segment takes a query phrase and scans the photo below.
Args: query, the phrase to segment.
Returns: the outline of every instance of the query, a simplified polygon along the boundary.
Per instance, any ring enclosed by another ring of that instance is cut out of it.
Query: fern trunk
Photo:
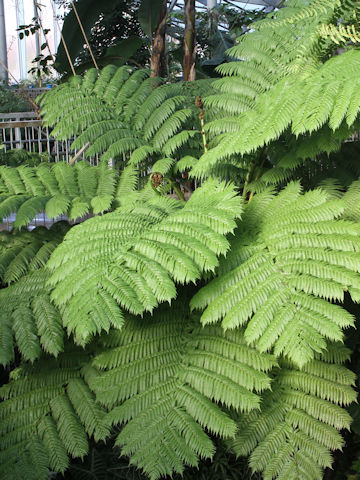
[[[195,0],[185,0],[184,6],[185,20],[184,47],[184,81],[193,81],[196,79],[195,62]]]
[[[166,67],[165,44],[165,31],[167,16],[167,1],[165,0],[159,15],[159,20],[158,24],[153,41],[152,55],[150,61],[151,77],[162,77],[165,75]]]

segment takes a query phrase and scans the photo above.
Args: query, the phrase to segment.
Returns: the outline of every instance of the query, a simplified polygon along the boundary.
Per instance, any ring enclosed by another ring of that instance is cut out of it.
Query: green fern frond
[[[143,129],[144,125],[149,122],[149,118],[155,110],[159,108],[169,97],[176,97],[181,94],[181,87],[177,84],[172,85],[166,85],[160,86],[153,91],[152,93],[139,108],[138,112],[136,113],[134,121],[134,125],[137,130]]]
[[[9,320],[1,322],[1,331],[0,336],[5,339],[9,339],[9,333],[8,329],[10,324],[12,329],[18,350],[26,360],[33,361],[41,356],[41,347],[46,351],[56,356],[63,348],[63,332],[60,314],[51,304],[49,300],[49,290],[45,288],[45,283],[48,276],[42,269],[23,276],[19,281],[1,291],[0,296],[0,301],[5,313]],[[13,342],[10,341],[6,351],[14,347]],[[9,354],[6,354],[6,358],[10,358]]]
[[[91,167],[89,163],[83,161],[75,163],[75,168],[77,172],[77,184],[78,182],[80,196],[86,198],[91,198],[95,196],[97,192],[98,177],[99,169]]]
[[[82,80],[81,87],[82,90],[87,93],[92,93],[95,83],[98,78],[98,70],[94,68],[90,68],[85,74]]]
[[[337,27],[331,24],[327,25],[322,25],[320,29],[320,35],[324,37],[329,37],[334,42],[339,45],[339,44],[344,43],[350,41],[356,44],[360,42],[360,34],[356,29],[354,25],[347,25],[345,26],[340,23]]]
[[[98,313],[90,309],[97,292],[106,291],[115,306],[119,304],[124,308],[135,313],[141,313],[146,310],[152,310],[164,297],[163,292],[160,297],[153,296],[152,282],[145,270],[138,272],[132,269],[133,261],[128,253],[138,257],[138,265],[142,264],[144,258],[157,264],[161,275],[170,279],[166,284],[172,285],[173,281],[184,283],[195,280],[201,276],[201,272],[213,270],[217,264],[216,255],[226,252],[228,243],[223,241],[223,236],[235,227],[234,219],[240,215],[239,202],[232,187],[212,181],[203,185],[181,210],[181,202],[159,197],[143,205],[135,204],[129,208],[123,207],[111,214],[90,220],[72,229],[61,246],[54,253],[47,266],[54,272],[50,282],[55,288],[51,297],[63,311],[63,321],[69,330],[74,332],[79,343],[88,341],[89,337],[103,327],[98,321]],[[187,231],[182,230],[178,232],[170,230],[174,224],[186,224]],[[172,286],[164,298],[170,301],[174,293]],[[93,242],[89,243],[85,240],[90,233]],[[87,322],[90,314],[92,323]],[[104,247],[99,249],[100,241]],[[170,208],[169,212],[163,210]]]
[[[37,172],[35,169],[24,166],[17,167],[17,171],[26,189],[26,192],[34,196],[43,196],[45,193],[45,187],[37,177]]]
[[[2,221],[12,213],[16,212],[18,208],[20,208],[23,203],[27,201],[30,197],[19,195],[15,195],[11,194],[8,196],[2,196],[1,198],[0,211],[0,218]]]
[[[306,478],[321,479],[323,475],[323,469],[330,466],[332,461],[329,450],[342,449],[343,440],[338,431],[349,427],[351,419],[346,411],[339,406],[354,402],[355,396],[352,386],[355,379],[353,373],[340,365],[333,365],[330,360],[317,355],[316,359],[306,365],[304,370],[299,370],[290,362],[281,362],[279,369],[274,370],[274,380],[272,384],[272,391],[264,393],[261,412],[255,411],[239,419],[239,430],[233,443],[233,447],[237,455],[247,455],[251,453],[250,465],[253,470],[263,472],[263,478],[268,480],[287,478],[294,480]],[[330,344],[328,348],[335,353],[338,348],[343,349],[342,345]]]
[[[71,203],[71,199],[66,195],[62,194],[58,194],[51,198],[47,203],[45,207],[45,212],[48,217],[54,219],[59,216],[67,214]]]
[[[133,72],[125,83],[123,84],[118,93],[115,100],[115,110],[118,114],[122,112],[130,102],[133,96],[141,85],[148,77],[150,72],[146,69],[141,69]]]
[[[200,138],[200,132],[196,130],[183,130],[175,135],[166,142],[162,149],[165,155],[170,157],[170,156],[174,155],[177,150],[188,142],[196,137]]]
[[[26,195],[21,194],[15,195],[8,188],[0,198],[0,218],[5,218],[12,213],[17,214],[14,226],[20,228],[27,226],[32,219],[40,212],[45,211],[49,218],[56,218],[61,215],[68,215],[73,219],[81,217],[91,211],[95,214],[102,213],[110,209],[115,196],[116,173],[105,164],[98,167],[92,167],[84,162],[78,162],[74,167],[60,162],[51,168],[42,165],[34,169],[24,166],[13,169],[15,174],[24,180],[23,188],[27,191]],[[8,171],[12,169],[7,167]]]
[[[0,166],[0,176],[7,189],[10,194],[26,194],[26,189],[17,170],[10,167]]]
[[[77,150],[86,146],[86,155],[90,157],[96,154],[101,154],[101,159],[107,162],[118,157],[136,164],[147,160],[154,152],[157,158],[174,156],[175,151],[180,157],[186,148],[186,154],[197,156],[202,148],[202,139],[193,126],[198,124],[197,112],[194,103],[197,95],[212,91],[209,82],[199,82],[191,88],[184,83],[177,85],[160,85],[162,81],[157,78],[149,78],[149,71],[143,69],[131,72],[127,67],[116,68],[109,65],[99,76],[94,72],[89,72],[84,81],[87,86],[80,89],[70,82],[56,92],[43,97],[41,104],[45,124],[54,127],[52,134],[61,139],[76,137],[71,147]],[[102,95],[105,79],[111,87]],[[142,165],[145,171],[151,166],[152,158],[149,165]],[[74,191],[72,196],[79,196]],[[75,82],[83,83],[81,79]]]
[[[79,189],[77,183],[76,173],[65,163],[60,162],[55,164],[52,168],[54,174],[59,186],[60,192],[67,195],[72,196],[79,196]]]
[[[49,196],[40,196],[36,197],[30,198],[23,203],[17,210],[16,215],[16,219],[14,223],[14,228],[20,229],[25,226],[26,226],[36,217],[37,213],[45,210],[46,205],[49,200]]]
[[[8,364],[13,361],[14,357],[13,333],[12,330],[12,321],[8,311],[2,310],[0,317],[0,364],[4,366]]]
[[[205,458],[212,457],[215,448],[203,429],[227,439],[235,436],[235,425],[225,412],[220,409],[217,403],[222,403],[241,411],[247,411],[258,408],[258,393],[270,387],[270,380],[266,373],[276,363],[271,355],[261,354],[244,343],[242,331],[226,333],[219,327],[201,327],[196,319],[189,316],[185,299],[179,299],[173,307],[160,307],[152,317],[146,315],[144,319],[128,318],[120,335],[114,332],[114,337],[104,338],[105,343],[111,342],[112,346],[96,356],[92,365],[101,371],[89,381],[99,401],[110,409],[107,420],[110,425],[126,423],[116,440],[116,445],[122,446],[122,454],[130,456],[131,462],[143,469],[153,480],[163,475],[183,471],[183,464],[197,465],[198,457]]]
[[[92,143],[99,137],[103,135],[110,130],[114,130],[120,127],[118,120],[106,119],[101,121],[97,121],[87,127],[85,131],[78,135],[71,145],[71,149],[75,150],[83,147],[88,143]],[[88,151],[86,151],[86,155],[89,155]]]
[[[116,97],[120,89],[129,77],[133,70],[130,66],[121,66],[116,72],[105,87],[105,90],[103,96],[104,101],[110,105],[113,105]]]
[[[40,337],[41,345],[44,351],[56,357],[64,348],[61,317],[59,313],[51,303],[48,295],[41,295],[34,298],[32,302],[32,308],[38,333]]]
[[[31,232],[3,234],[6,239],[0,246],[0,255],[1,277],[3,282],[12,283],[7,288],[3,288],[0,293],[0,301],[4,315],[0,323],[0,339],[9,343],[4,348],[4,357],[2,361],[5,366],[11,359],[14,346],[12,337],[14,333],[17,347],[24,358],[32,361],[39,357],[41,352],[39,349],[40,343],[43,350],[56,356],[63,350],[63,333],[61,317],[57,309],[50,303],[49,290],[44,286],[48,276],[45,271],[44,266],[51,254],[62,239],[69,227],[62,225],[54,225],[50,231],[40,227]]]
[[[358,224],[336,219],[343,213],[344,205],[340,200],[329,201],[325,191],[316,190],[301,196],[298,184],[289,184],[278,196],[269,201],[268,193],[258,194],[248,205],[242,222],[236,234],[237,239],[231,253],[239,258],[234,261],[231,256],[223,261],[222,275],[212,281],[195,295],[191,303],[193,308],[206,308],[201,319],[204,325],[222,320],[222,327],[229,330],[246,324],[245,339],[250,344],[256,342],[260,351],[268,351],[273,348],[276,355],[284,355],[301,367],[314,357],[315,352],[322,352],[326,347],[325,338],[335,341],[342,340],[342,329],[353,324],[353,317],[339,307],[330,303],[334,299],[343,301],[345,291],[353,292],[354,300],[358,301],[357,296],[359,263],[357,242]],[[253,253],[246,257],[249,243],[255,247]],[[255,230],[246,220],[254,221]],[[264,209],[261,196],[268,203]]]
[[[60,439],[69,454],[74,458],[78,457],[82,458],[88,453],[88,444],[87,437],[82,425],[74,411],[72,405],[66,395],[61,395],[54,398],[50,401],[50,406],[52,415],[57,424],[57,428]]]
[[[94,83],[93,94],[101,98],[106,88],[113,77],[117,69],[114,65],[108,65],[103,68],[98,76],[98,77]]]
[[[54,175],[53,175],[51,171],[48,167],[44,165],[41,165],[36,168],[36,174],[39,179],[51,196],[56,196],[54,195],[60,194],[59,186]]]
[[[63,473],[69,465],[68,454],[74,457],[82,457],[87,454],[88,448],[87,436],[94,433],[93,425],[97,426],[97,439],[105,439],[109,432],[104,422],[105,410],[95,403],[94,396],[81,378],[81,365],[88,360],[80,351],[69,352],[61,355],[57,360],[45,358],[31,366],[24,366],[14,371],[12,380],[0,388],[0,395],[3,400],[0,407],[1,426],[0,431],[0,479],[8,478],[12,470],[18,468],[25,454],[27,468],[38,473],[37,480],[46,480],[49,470]]]

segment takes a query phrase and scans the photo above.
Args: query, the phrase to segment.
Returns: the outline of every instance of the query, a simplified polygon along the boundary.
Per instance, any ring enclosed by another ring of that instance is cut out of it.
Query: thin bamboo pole
[[[56,12],[54,6],[53,0],[50,0],[51,5],[52,7],[54,18],[57,24],[61,37],[61,39],[63,43],[66,55],[70,65],[73,75],[75,76],[76,74],[73,63],[72,63],[70,55],[61,29],[57,18],[56,16]]]
[[[83,35],[88,48],[93,62],[96,69],[99,69],[96,61],[89,43],[87,36],[85,32],[81,21],[74,3],[75,2],[71,1],[71,4],[73,8],[75,14],[80,27],[81,31]]]

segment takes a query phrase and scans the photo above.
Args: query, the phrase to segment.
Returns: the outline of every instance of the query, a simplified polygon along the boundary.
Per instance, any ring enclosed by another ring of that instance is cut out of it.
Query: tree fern
[[[245,338],[249,345],[255,343],[260,351],[273,351],[278,356],[282,354],[301,367],[312,359],[315,353],[326,349],[326,338],[333,341],[342,340],[342,329],[353,324],[353,319],[346,311],[329,302],[343,300],[345,291],[349,292],[354,301],[359,301],[359,258],[357,240],[359,225],[336,219],[344,212],[344,204],[339,200],[330,200],[323,190],[315,190],[300,196],[300,184],[293,183],[288,185],[277,197],[268,192],[257,195],[248,205],[232,246],[231,253],[222,263],[219,270],[219,276],[198,292],[191,302],[193,308],[206,308],[201,318],[203,325],[211,324],[221,320],[225,330],[245,325]]]
[[[104,164],[98,167],[92,167],[84,162],[79,162],[73,167],[63,163],[55,164],[51,169],[43,165],[36,168],[22,166],[17,168],[7,167],[1,167],[0,174],[4,181],[4,186],[0,198],[0,218],[4,219],[12,213],[17,213],[14,227],[19,229],[28,225],[39,212],[45,211],[49,218],[55,218],[61,215],[67,215],[71,220],[75,220],[89,213],[99,214],[110,209],[115,196],[116,174]]]
[[[51,254],[62,239],[69,227],[64,224],[55,224],[50,231],[40,227],[31,232],[26,232],[15,234],[2,233],[0,252],[0,269],[2,282],[11,285],[0,290],[0,301],[2,308],[2,314],[0,322],[0,336],[3,346],[1,358],[1,364],[6,365],[14,359],[14,351],[15,344],[25,360],[33,361],[40,357],[43,350],[53,355],[57,356],[63,348],[63,331],[60,313],[50,301],[50,290],[46,288],[45,283],[48,277],[44,267]]]
[[[0,233],[0,278],[3,283],[9,284],[18,280],[27,273],[44,267],[50,256],[53,251],[62,240],[69,227],[65,222],[58,222],[48,230],[44,227],[37,227],[32,232],[10,233],[5,231]]]
[[[0,395],[3,400],[0,409],[1,426],[0,431],[0,479],[14,478],[19,479],[35,478],[39,480],[48,478],[49,471],[64,472],[69,464],[68,455],[82,458],[88,452],[88,436],[94,435],[98,440],[106,437],[109,431],[104,422],[105,410],[95,403],[94,396],[82,378],[81,367],[87,356],[79,351],[70,350],[56,359],[44,358],[32,367],[24,366],[13,371],[10,382],[0,388]]]
[[[122,328],[123,318],[118,306],[135,314],[141,314],[145,311],[152,311],[159,302],[170,301],[176,294],[174,282],[187,283],[197,281],[203,271],[211,271],[217,266],[217,255],[227,252],[228,242],[223,236],[235,227],[234,219],[240,215],[239,199],[235,197],[233,187],[211,181],[196,192],[185,206],[180,202],[164,197],[154,197],[145,204],[136,203],[125,206],[108,215],[92,219],[72,229],[48,262],[48,268],[54,272],[48,284],[55,287],[51,297],[62,312],[63,321],[69,332],[74,332],[77,343],[86,343],[93,334],[111,327]]]
[[[350,48],[343,54],[329,58],[329,52],[335,52],[338,45],[330,39],[322,37],[320,32],[334,24],[341,16],[346,25],[351,25],[356,18],[354,2],[342,2],[286,2],[285,7],[270,15],[269,19],[254,23],[254,31],[246,35],[228,54],[244,61],[225,64],[220,71],[227,76],[213,84],[221,91],[205,100],[210,108],[215,105],[227,115],[238,115],[235,121],[224,123],[219,118],[206,126],[207,132],[227,132],[216,146],[204,154],[193,170],[193,174],[200,177],[210,174],[215,166],[226,161],[233,156],[243,155],[265,146],[277,139],[289,130],[297,136],[313,132],[328,124],[334,132],[341,127],[343,122],[349,127],[348,138],[359,111],[359,96],[356,82],[358,77],[357,67],[359,59],[357,49]],[[303,42],[297,41],[300,36]],[[231,104],[231,110],[226,106]]]
[[[152,317],[148,314],[142,319],[128,317],[124,329],[103,338],[106,349],[94,358],[93,367],[99,369],[99,373],[92,376],[90,383],[96,394],[97,400],[111,410],[106,418],[109,424],[126,424],[114,443],[122,447],[122,454],[130,456],[131,462],[144,470],[152,480],[175,472],[182,473],[185,464],[196,466],[199,458],[211,458],[214,453],[214,446],[204,430],[224,438],[235,437],[236,425],[219,407],[219,403],[246,412],[258,408],[258,393],[270,387],[270,380],[266,373],[275,363],[272,355],[264,355],[245,345],[241,330],[225,334],[220,327],[208,327],[203,329],[196,318],[189,316],[186,298],[180,298],[172,307],[162,306]]]
[[[0,362],[5,365],[18,360],[15,349],[21,354],[21,367],[12,371],[10,382],[0,389],[0,478],[45,480],[50,471],[63,473],[69,465],[69,456],[81,459],[87,454],[89,436],[99,443],[113,428],[115,446],[151,479],[182,474],[186,465],[197,466],[201,460],[214,458],[214,437],[221,437],[240,455],[249,455],[252,471],[263,473],[264,479],[322,479],[323,468],[331,465],[330,451],[342,448],[341,428],[349,428],[350,417],[343,407],[354,401],[354,375],[341,365],[349,356],[342,344],[343,330],[354,324],[353,317],[338,303],[360,300],[358,197],[357,145],[352,136],[357,127],[360,98],[358,92],[359,52],[348,43],[342,55],[335,55],[340,43],[356,40],[359,9],[354,1],[287,0],[283,7],[253,26],[229,53],[235,60],[218,68],[223,77],[213,82],[164,84],[162,80],[149,78],[149,71],[115,66],[77,76],[41,97],[44,121],[59,138],[73,139],[72,149],[86,148],[86,155],[102,155],[101,167],[79,164],[0,169],[0,217],[17,212],[16,227],[23,228],[40,209],[52,217],[64,214],[73,219],[114,210],[71,228],[69,232],[40,230],[0,235],[0,275],[5,288],[0,291]],[[199,178],[212,176],[185,202],[168,195],[182,172],[190,169]],[[288,180],[300,176],[307,192],[303,194],[297,181],[280,190]],[[105,163],[118,159],[119,177]],[[235,181],[236,185],[219,182],[218,177]],[[63,327],[71,339],[64,346]],[[242,209],[238,188],[247,204]]]
[[[308,479],[323,479],[323,468],[331,466],[332,460],[329,451],[343,448],[343,440],[338,431],[344,428],[349,429],[351,419],[346,410],[341,407],[355,401],[356,396],[352,386],[355,380],[354,374],[341,365],[348,357],[349,353],[341,344],[329,344],[325,354],[319,355],[299,371],[293,363],[281,360],[280,367],[275,369],[271,392],[267,391],[263,394],[261,411],[254,411],[239,418],[239,430],[233,443],[233,447],[237,455],[247,455],[251,453],[250,466],[255,471],[262,471],[264,480],[281,479],[297,480]]]
[[[120,159],[120,168],[123,169],[124,161],[129,161],[141,171],[150,173],[152,164],[163,157],[172,157],[174,161],[180,159],[185,153],[197,157],[202,151],[202,138],[199,130],[198,109],[195,105],[195,97],[211,92],[211,81],[200,81],[190,87],[183,83],[175,85],[164,85],[160,79],[150,78],[148,70],[138,70],[130,72],[128,67],[117,68],[108,65],[98,76],[93,72],[87,72],[83,80],[79,78],[74,85],[71,80],[60,89],[42,97],[41,104],[45,124],[54,127],[52,134],[59,138],[65,139],[75,138],[72,144],[73,149],[86,148],[85,154],[90,157],[99,153],[105,162],[115,159]],[[151,152],[139,161],[132,158],[134,151]],[[129,182],[122,191],[130,192],[133,185],[131,177],[126,177],[122,181],[124,185],[127,178]],[[148,160],[147,166],[137,164]],[[100,86],[108,83],[109,87],[105,89]],[[63,114],[59,115],[59,103]],[[171,176],[176,172],[170,171]]]

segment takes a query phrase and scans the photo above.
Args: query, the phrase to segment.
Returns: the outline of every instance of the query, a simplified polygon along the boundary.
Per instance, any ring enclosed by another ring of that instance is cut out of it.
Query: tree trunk
[[[164,0],[162,8],[160,12],[158,24],[154,37],[153,42],[152,55],[150,61],[151,77],[160,77],[165,76],[166,67],[165,50],[165,32],[167,16],[167,0]]]
[[[184,8],[185,18],[184,48],[184,81],[193,81],[196,79],[195,62],[195,0],[185,0]]]

